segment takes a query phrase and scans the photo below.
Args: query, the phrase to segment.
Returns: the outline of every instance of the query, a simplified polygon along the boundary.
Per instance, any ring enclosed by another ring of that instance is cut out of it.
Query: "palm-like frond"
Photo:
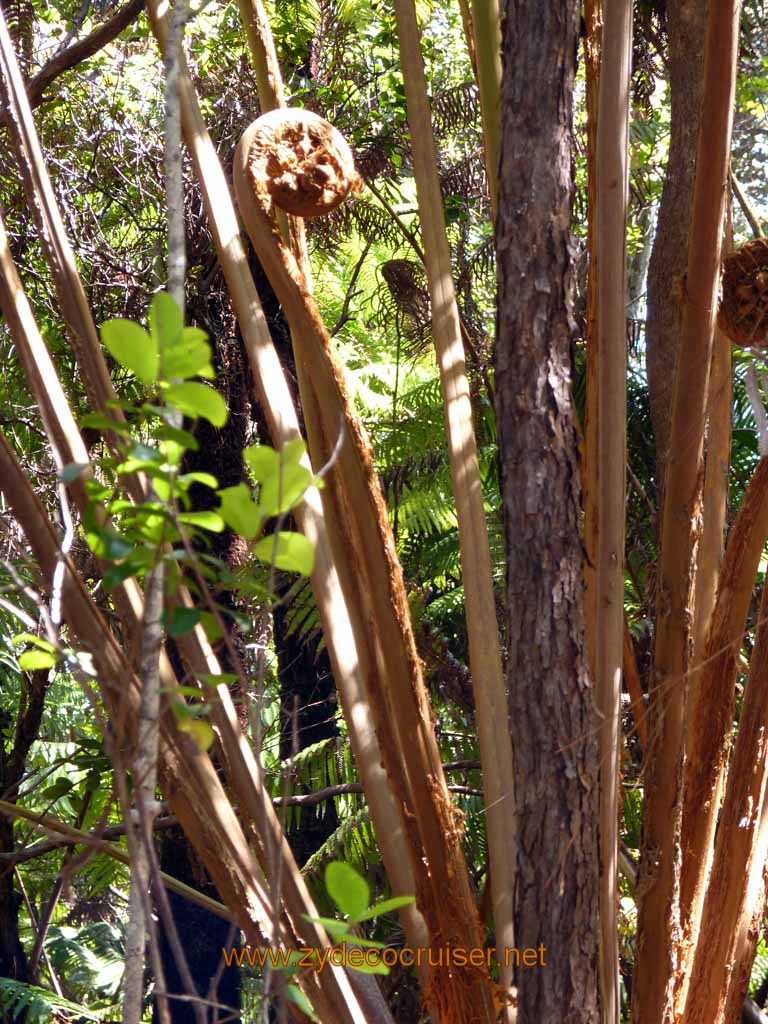
[[[112,1006],[96,1010],[63,998],[45,989],[6,978],[0,978],[0,1012],[12,1019],[20,1019],[24,1014],[27,1024],[49,1024],[53,1020],[60,1020],[64,1017],[74,1021],[90,1021],[99,1022],[113,1017],[120,1010]]]

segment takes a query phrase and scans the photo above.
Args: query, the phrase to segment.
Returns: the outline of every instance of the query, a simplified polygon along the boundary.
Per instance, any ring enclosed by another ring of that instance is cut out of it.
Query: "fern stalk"
[[[499,141],[499,102],[502,67],[501,60],[501,35],[499,10],[497,0],[472,0],[471,7],[473,34],[474,63],[479,90],[484,139],[484,149],[492,214],[495,220],[497,196]]]
[[[684,1018],[684,1022],[738,1020],[747,989],[765,901],[764,867],[768,853],[768,802],[765,797],[768,780],[768,749],[764,740],[768,725],[768,586],[764,584],[758,618],[757,635],[722,809],[717,830],[714,858],[701,917],[701,939],[697,942]]]
[[[452,477],[458,518],[471,665],[488,822],[492,894],[497,947],[514,947],[514,889],[516,854],[515,807],[511,742],[492,579],[492,568],[459,315],[452,277],[451,259],[438,176],[433,131],[414,0],[394,0],[422,233],[432,312],[433,334],[441,376]],[[500,967],[503,985],[508,989],[512,983],[512,967]],[[487,63],[494,52],[477,45],[480,63]]]
[[[733,367],[732,347],[728,338],[716,326],[708,395],[706,460],[703,499],[703,524],[698,559],[694,608],[694,644],[692,660],[694,667],[703,659],[707,630],[715,602],[720,569],[723,557],[727,514],[728,486],[732,426]],[[686,746],[690,745],[690,729],[686,736]],[[732,237],[732,226],[728,225],[728,232]]]
[[[383,766],[382,753],[370,711],[372,697],[367,688],[361,637],[352,624],[333,564],[319,567],[327,576],[325,585],[320,582],[318,569],[313,577],[313,584],[343,712],[348,726],[351,745],[375,825],[381,854],[394,895],[412,895],[417,891],[407,840],[393,791]],[[283,82],[267,14],[260,0],[238,0],[256,76],[261,110],[265,112],[285,106]],[[303,220],[290,218],[277,211],[279,225],[284,239],[289,243],[309,285],[310,278]],[[409,943],[414,949],[427,944],[426,924],[415,903],[399,909],[399,914]],[[309,421],[318,422],[315,390],[298,359],[296,369]],[[423,981],[426,974],[419,963],[417,970]]]
[[[681,324],[663,510],[659,586],[664,598],[659,604],[656,639],[655,669],[658,682],[652,702],[650,724],[654,732],[654,754],[648,762],[641,883],[643,894],[638,910],[638,963],[633,995],[635,1013],[641,1020],[671,1021],[685,995],[685,983],[675,984],[688,966],[689,955],[681,945],[681,925],[697,936],[701,903],[695,899],[688,922],[680,921],[679,899],[680,869],[679,838],[689,644],[691,640],[690,606],[694,594],[703,447],[721,245],[722,228],[735,90],[739,16],[739,1],[725,0],[709,6],[705,51],[704,81],[685,282],[681,297]],[[691,763],[685,778],[686,791],[693,785],[707,790],[723,773],[719,763]],[[681,870],[693,869],[699,875],[695,888],[699,893],[708,851],[700,846]],[[722,712],[702,689],[694,701],[694,714],[702,704],[714,716]],[[715,822],[717,802],[702,802],[700,817]],[[684,818],[682,842],[686,846]]]
[[[627,216],[629,103],[632,27],[632,0],[614,0],[606,4],[603,30],[597,129],[596,204],[598,263],[597,275],[598,493],[598,529],[597,534],[595,664],[597,700],[601,715],[600,738],[600,938],[601,1019],[606,1024],[619,1021],[619,981],[617,899],[618,893],[618,790],[621,731],[620,705],[624,638],[624,579],[626,419],[626,268],[625,225]]]

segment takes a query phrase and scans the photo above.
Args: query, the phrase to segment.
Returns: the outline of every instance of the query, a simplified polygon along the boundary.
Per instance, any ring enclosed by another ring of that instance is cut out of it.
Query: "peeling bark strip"
[[[328,460],[340,424],[346,434],[333,472],[328,475],[322,495],[331,545],[348,605],[366,615],[376,647],[376,669],[368,680],[379,739],[387,770],[394,778],[406,772],[397,796],[408,802],[404,822],[412,842],[418,906],[425,917],[432,945],[482,943],[480,924],[460,843],[461,831],[450,801],[430,716],[429,702],[415,645],[401,569],[367,434],[348,394],[344,372],[332,348],[330,338],[293,254],[283,244],[274,221],[255,196],[248,171],[249,128],[242,138],[234,159],[233,175],[238,205],[251,241],[288,319],[298,364],[302,364],[306,376],[299,377],[311,452],[317,465]],[[440,1022],[492,1020],[495,1015],[492,984],[486,971],[470,968],[442,976],[433,973],[424,998],[431,1012]],[[384,739],[394,726],[391,745]],[[305,391],[310,380],[314,391]]]
[[[571,149],[572,99],[579,18],[578,2],[526,4],[508,0],[504,3],[499,200],[496,239],[498,257],[497,406],[508,566],[509,651],[508,680],[520,822],[515,924],[516,944],[548,947],[547,970],[521,972],[518,981],[519,1024],[563,1019],[572,1024],[595,1024],[599,1020],[598,923],[598,790],[597,721],[585,662],[582,612],[582,546],[579,531],[579,488],[578,445],[570,387],[572,253],[570,231],[572,198]]]
[[[763,586],[757,635],[717,837],[714,860],[702,914],[693,970],[684,1017],[685,1024],[720,1024],[737,1018],[724,1012],[729,994],[735,1007],[740,1007],[746,995],[759,927],[753,920],[756,912],[761,918],[764,904],[763,879],[768,834],[765,797],[768,778],[768,622],[768,586]]]
[[[699,927],[702,904],[712,853],[720,799],[727,765],[734,711],[737,664],[759,562],[768,532],[768,458],[762,458],[756,468],[730,536],[704,652],[704,668],[692,678],[690,700],[692,704],[689,759],[686,765],[682,824],[683,864],[681,879],[681,917],[687,932],[686,939],[691,944],[702,945]],[[738,729],[740,737],[744,720]]]
[[[669,82],[671,113],[669,152],[655,237],[648,272],[647,354],[646,359],[651,415],[656,442],[659,477],[663,479],[663,471],[668,453],[675,369],[679,345],[681,292],[687,261],[687,242],[691,212],[704,67],[701,57],[704,48],[707,6],[699,0],[668,0],[666,5],[669,48]]]
[[[648,712],[652,741],[648,752],[638,913],[637,967],[633,991],[634,1015],[640,1024],[665,1024],[674,1020],[677,1006],[685,997],[689,965],[682,941],[680,914],[680,836],[688,674],[693,633],[692,610],[701,527],[704,436],[730,146],[738,37],[738,0],[709,4],[701,119],[681,323],[668,461],[665,479],[659,580],[660,588],[655,651],[656,682]],[[691,917],[690,933],[696,935],[698,921]]]

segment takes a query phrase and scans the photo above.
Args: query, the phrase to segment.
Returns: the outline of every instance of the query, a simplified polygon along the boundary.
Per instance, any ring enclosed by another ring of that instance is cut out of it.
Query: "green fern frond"
[[[373,827],[367,807],[362,807],[340,823],[338,827],[316,852],[304,865],[302,873],[309,878],[320,877],[327,863],[334,859],[340,859],[358,868],[365,875],[370,863],[379,860]]]
[[[94,1010],[58,996],[54,993],[39,987],[0,977],[0,1012],[12,1018],[17,1018],[25,1014],[27,1024],[50,1024],[50,1020],[61,1019],[62,1015],[74,1021],[91,1021],[98,1022],[112,1018],[118,1009],[113,1006]]]

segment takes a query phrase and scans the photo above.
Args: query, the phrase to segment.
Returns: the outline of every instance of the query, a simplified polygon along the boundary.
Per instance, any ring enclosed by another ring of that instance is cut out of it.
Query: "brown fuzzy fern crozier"
[[[277,109],[263,115],[253,122],[243,135],[241,146],[246,147],[248,173],[254,192],[268,211],[274,205],[293,215],[308,218],[320,216],[330,212],[342,203],[351,191],[361,191],[362,180],[356,169],[352,151],[342,135],[326,120],[310,111],[297,109]]]

